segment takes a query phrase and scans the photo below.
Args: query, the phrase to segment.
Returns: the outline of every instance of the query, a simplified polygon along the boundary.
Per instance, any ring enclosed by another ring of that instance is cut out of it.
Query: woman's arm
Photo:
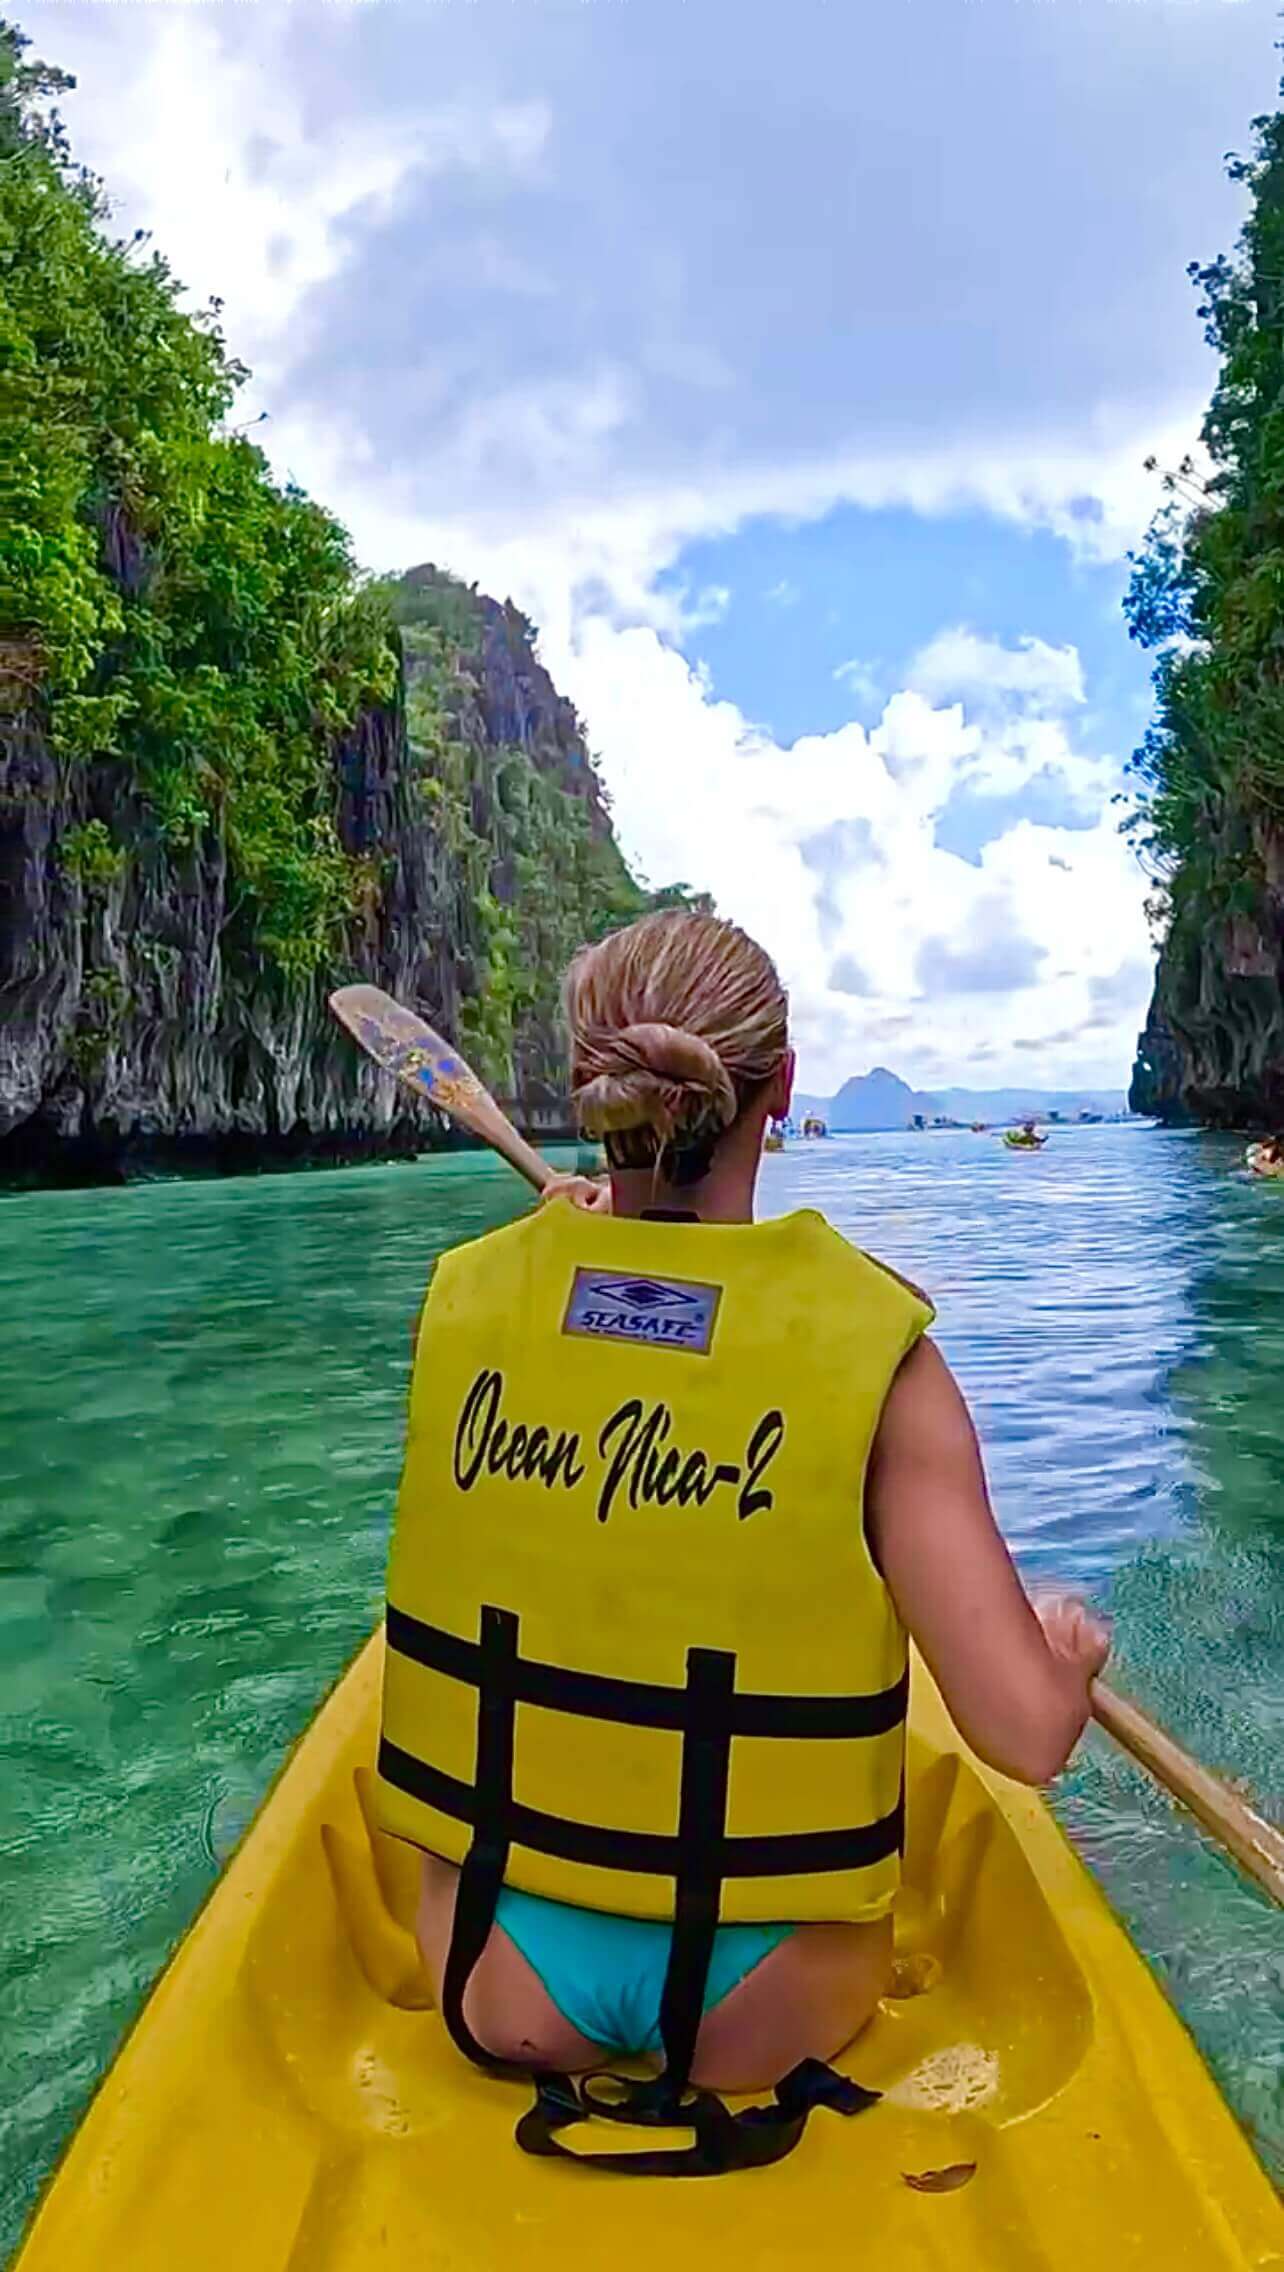
[[[903,1621],[918,1646],[962,1735],[986,1763],[1025,1783],[1045,1783],[1062,1768],[1089,1715],[1088,1687],[1109,1654],[1108,1631],[1080,1602],[1059,1596],[1037,1606],[1027,1597],[991,1512],[978,1441],[964,1398],[938,1349],[925,1338],[904,1362],[888,1397],[875,1441],[866,1485],[865,1518],[870,1546]]]

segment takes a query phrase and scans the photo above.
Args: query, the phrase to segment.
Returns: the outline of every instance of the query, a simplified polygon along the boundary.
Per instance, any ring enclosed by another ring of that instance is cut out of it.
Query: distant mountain
[[[799,1094],[794,1101],[795,1119],[810,1111],[821,1115],[833,1133],[889,1131],[910,1126],[919,1114],[929,1123],[938,1118],[971,1121],[1003,1122],[1026,1115],[1043,1116],[1056,1112],[1067,1118],[1083,1112],[1111,1115],[1125,1112],[1124,1090],[1078,1090],[1048,1091],[1031,1088],[1014,1088],[989,1091],[951,1087],[935,1093],[917,1092],[887,1068],[879,1067],[866,1074],[848,1079],[832,1099]]]
[[[911,1125],[914,1115],[929,1108],[933,1111],[943,1110],[931,1099],[922,1099],[902,1079],[881,1066],[864,1075],[849,1078],[833,1099],[798,1098],[795,1103],[795,1117],[808,1110],[818,1112],[834,1132],[893,1130]]]

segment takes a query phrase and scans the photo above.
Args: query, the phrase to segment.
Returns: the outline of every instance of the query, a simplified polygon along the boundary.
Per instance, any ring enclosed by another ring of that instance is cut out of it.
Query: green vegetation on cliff
[[[1193,894],[1220,908],[1252,912],[1262,879],[1247,824],[1257,811],[1284,821],[1284,305],[1284,112],[1254,121],[1254,156],[1230,161],[1231,177],[1248,185],[1253,203],[1236,254],[1190,270],[1203,294],[1199,313],[1221,360],[1220,376],[1201,433],[1213,469],[1207,484],[1198,483],[1190,460],[1166,480],[1170,495],[1135,566],[1126,609],[1134,637],[1162,651],[1156,672],[1158,714],[1135,760],[1146,799],[1141,839],[1154,856],[1178,914]]]
[[[556,990],[579,943],[685,891],[645,892],[626,869],[578,719],[540,666],[526,618],[431,568],[377,583],[359,576],[344,529],[298,489],[280,484],[235,417],[245,369],[227,353],[214,307],[192,316],[165,261],[144,239],[114,240],[102,187],[74,163],[54,105],[68,79],[29,57],[24,36],[0,23],[0,659],[0,980],[6,1047],[0,1059],[0,1140],[25,1176],[66,1165],[98,1174],[155,1146],[204,1148],[214,1158],[302,1157],[314,1141],[335,1150],[414,1146],[426,1120],[341,1045],[324,1010],[327,986],[363,977],[420,1006],[475,1057],[492,1083],[554,1119],[567,1082]]]
[[[11,668],[39,683],[55,745],[68,761],[113,758],[132,771],[166,844],[182,851],[212,824],[222,829],[259,949],[291,979],[317,968],[361,881],[335,836],[330,749],[365,704],[391,694],[397,661],[385,614],[360,591],[345,533],[319,505],[271,480],[261,452],[223,425],[246,371],[227,355],[213,309],[193,319],[178,306],[180,287],[161,256],[139,239],[115,243],[104,231],[107,207],[101,187],[72,161],[52,100],[69,83],[61,73],[25,61],[23,36],[0,26],[0,409],[9,450],[0,521],[0,614]]]
[[[1269,1066],[1284,954],[1284,111],[1254,120],[1252,155],[1229,161],[1230,176],[1249,190],[1250,211],[1234,254],[1190,269],[1201,295],[1199,312],[1221,368],[1201,434],[1211,469],[1206,482],[1190,459],[1165,478],[1168,498],[1135,562],[1125,610],[1133,637],[1156,652],[1156,716],[1132,764],[1141,795],[1130,827],[1157,886],[1153,910],[1165,934],[1158,989],[1159,1021],[1177,1036],[1185,1105],[1206,1117],[1271,1115],[1275,1081],[1284,1094],[1284,1069]],[[1234,1000],[1238,980],[1256,989],[1251,1000]]]
[[[503,690],[533,651],[534,629],[514,607],[501,609],[440,571],[418,570],[381,588],[402,633],[406,664],[408,737],[421,795],[455,867],[454,937],[471,961],[474,983],[461,1005],[459,1039],[485,1077],[502,1088],[556,1079],[550,1044],[558,1029],[560,977],[577,946],[661,904],[692,904],[683,886],[651,894],[633,879],[611,834],[601,786],[576,751],[581,732],[570,706],[537,754],[503,732],[517,729],[517,717],[484,721],[479,732],[475,709],[483,683]]]

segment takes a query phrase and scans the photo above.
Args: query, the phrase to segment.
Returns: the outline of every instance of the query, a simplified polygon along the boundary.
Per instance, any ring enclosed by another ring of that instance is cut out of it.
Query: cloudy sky
[[[1213,376],[1184,267],[1229,247],[1243,208],[1220,163],[1277,95],[1273,0],[727,0],[247,0],[228,5],[29,3],[17,11],[42,52],[80,77],[64,107],[79,153],[107,176],[122,227],[149,226],[196,297],[222,296],[229,343],[255,370],[244,402],[276,464],[340,512],[372,568],[435,559],[535,615],[547,666],[584,715],[628,853],[651,881],[699,884],[776,951],[792,991],[805,1086],[820,1091],[879,1061],[917,1082],[1124,1083],[1150,980],[1143,882],[1117,832],[1124,764],[1148,716],[1148,662],[1129,646],[1119,609],[1127,560],[1158,498],[1143,458],[1174,462],[1193,435]]]

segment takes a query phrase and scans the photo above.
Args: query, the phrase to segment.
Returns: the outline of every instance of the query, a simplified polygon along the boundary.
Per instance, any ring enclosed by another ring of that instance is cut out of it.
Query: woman
[[[733,1331],[725,1293],[722,1326],[700,1326],[698,1297],[709,1254],[752,1258],[774,1237],[781,1267],[758,1286],[751,1326],[769,1355],[778,1289],[780,1367],[800,1363],[786,1332],[806,1334],[806,1287],[791,1286],[789,1255],[806,1252],[828,1284],[854,1287],[870,1318],[891,1318],[889,1349],[874,1368],[868,1461],[837,1478],[866,1622],[881,1635],[868,1662],[892,1664],[906,1629],[929,1666],[964,1737],[989,1765],[1028,1784],[1047,1783],[1062,1767],[1089,1716],[1089,1686],[1109,1651],[1105,1628],[1076,1600],[1028,1600],[992,1517],[973,1424],[949,1368],[922,1328],[932,1315],[915,1291],[853,1251],[814,1216],[749,1229],[765,1129],[789,1112],[794,1069],[782,987],[769,957],[732,924],[679,911],[648,917],[577,956],[566,985],[575,1102],[582,1127],[607,1147],[609,1187],[566,1178],[551,1191],[560,1239],[588,1238],[587,1310],[573,1291],[548,1393],[573,1363],[630,1366],[680,1398],[732,1396],[746,1387],[719,1375],[719,1335]],[[652,1915],[618,1915],[544,1898],[506,1882],[461,2002],[469,2032],[485,2053],[524,2066],[586,2071],[613,2054],[656,2051],[672,1928]],[[866,2025],[889,1981],[892,1951],[891,1882],[882,1876],[834,1922],[785,1899],[764,1920],[720,1925],[713,1945],[690,2078],[719,2092],[774,2085],[805,2058],[828,2059]],[[460,1873],[450,1859],[425,1851],[418,1929],[424,1959],[440,1993],[451,1943]],[[511,1494],[512,1462],[495,1434],[499,1389],[483,1413],[476,1394],[455,1434],[455,1477],[492,1469]],[[806,1493],[762,1516],[773,1495],[764,1487],[726,1523],[727,1553],[768,1552],[772,1524],[804,1526]],[[632,1301],[660,1304],[652,1316],[612,1295],[610,1236],[653,1241],[671,1274],[633,1283]],[[696,1334],[695,1354],[588,1350],[586,1336],[660,1338]],[[426,1847],[433,1838],[404,1796],[391,1827]],[[467,1320],[458,1294],[434,1346],[443,1358]],[[629,1489],[650,1471],[655,1502],[680,1471],[635,1462]],[[587,1528],[582,1538],[624,1540],[622,1482],[605,1532]],[[866,1335],[863,1315],[835,1322],[861,1365]],[[687,1522],[654,1534],[674,1556],[699,1535]],[[539,1481],[567,1482],[579,1453],[562,1448]],[[702,1470],[687,1454],[692,1520],[703,1520]],[[664,1302],[687,1303],[695,1325],[663,1315]],[[444,1425],[426,1406],[420,1430],[430,1440]],[[691,1253],[691,1293],[675,1274]],[[531,1283],[529,1254],[511,1288]],[[805,1405],[809,1357],[796,1386]],[[389,1601],[401,1583],[395,1551]]]

